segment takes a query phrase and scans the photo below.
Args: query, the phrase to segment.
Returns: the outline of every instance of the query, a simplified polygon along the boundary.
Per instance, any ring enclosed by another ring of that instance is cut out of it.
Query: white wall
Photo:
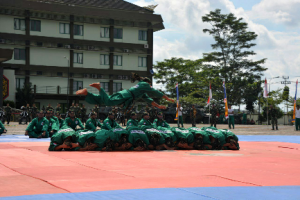
[[[147,67],[139,67],[138,64],[138,57],[146,57],[146,55],[131,54],[127,54],[123,53],[124,54],[117,54],[117,53],[113,55],[121,55],[122,57],[122,66],[115,66],[114,64],[114,69],[117,70],[130,70],[143,71],[147,71]]]
[[[76,53],[83,53],[83,64],[74,63],[74,67],[82,68],[86,68],[103,69],[109,69],[109,65],[100,65],[100,54],[109,54],[106,52],[102,52],[96,51],[98,52],[88,51],[73,51]]]
[[[3,74],[8,80],[9,78],[9,96],[4,100],[8,100],[16,102],[15,101],[16,85],[15,77],[16,79],[15,75],[15,71],[13,70],[3,70]]]
[[[41,22],[41,31],[30,31],[30,35],[37,36],[55,37],[60,38],[70,38],[70,34],[60,34],[59,29],[59,25],[60,23],[59,21],[49,20],[42,19],[38,19],[30,18],[33,20],[40,20]],[[62,23],[69,23],[67,22],[61,22]]]
[[[25,48],[24,46],[10,45],[0,44],[0,48],[7,49],[15,49],[13,48],[25,49]],[[24,64],[25,66],[26,61],[24,60],[14,60],[14,55],[13,53],[12,59],[4,63],[15,64]]]
[[[63,57],[65,56],[69,58],[70,56],[69,50],[65,49],[55,49],[47,48],[35,47],[31,47],[30,50],[30,64],[33,65],[40,65],[51,66],[68,67],[68,60]]]
[[[25,29],[24,31],[18,30],[14,30],[14,18],[22,19],[26,19],[18,16],[16,16],[0,15],[0,32],[5,33],[23,34],[26,34]]]
[[[114,42],[129,43],[142,44],[146,44],[149,42],[145,41],[139,40],[139,30],[146,30],[147,32],[147,29],[132,27],[127,27],[115,26],[115,28],[122,28],[123,30],[123,38],[121,39],[114,39]]]

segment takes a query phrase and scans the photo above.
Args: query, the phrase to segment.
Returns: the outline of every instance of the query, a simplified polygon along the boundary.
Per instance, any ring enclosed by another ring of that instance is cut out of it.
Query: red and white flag
[[[209,97],[207,103],[208,104],[210,104],[210,100],[212,99],[212,92],[211,88],[211,84],[210,82],[209,91]]]
[[[264,91],[263,97],[266,98],[268,97],[268,89],[267,84],[267,80],[265,77]]]

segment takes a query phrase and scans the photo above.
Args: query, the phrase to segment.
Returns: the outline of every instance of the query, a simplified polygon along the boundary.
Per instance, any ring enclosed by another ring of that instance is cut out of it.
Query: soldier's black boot
[[[272,124],[272,130],[274,130],[274,124]]]
[[[278,130],[278,126],[276,124],[276,130]]]

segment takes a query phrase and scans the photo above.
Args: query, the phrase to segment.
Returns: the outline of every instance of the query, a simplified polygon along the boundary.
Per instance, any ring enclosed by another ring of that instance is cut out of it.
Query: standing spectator
[[[35,104],[33,104],[31,112],[32,119],[36,118],[37,116],[38,109]]]
[[[278,124],[277,117],[278,113],[277,109],[272,106],[274,105],[270,105],[270,109],[269,112],[271,117],[272,129],[273,131],[274,129],[275,124],[276,126],[276,130],[278,130]]]
[[[183,124],[182,111],[183,109],[179,103],[178,108],[179,106],[178,114],[179,120],[178,118],[179,122],[179,126],[178,126],[179,128],[181,123],[182,127],[184,127]],[[176,110],[177,112],[177,107]]]
[[[231,129],[231,124],[234,130],[234,111],[235,110],[231,109],[231,105],[229,105],[228,108],[229,124],[229,129]]]
[[[7,105],[5,109],[6,118],[7,122],[7,124],[9,124],[11,117],[12,109],[7,102]]]
[[[296,117],[295,121],[296,131],[300,130],[300,112],[299,105],[297,105],[296,114],[295,119]]]
[[[210,121],[211,119],[210,123],[212,127],[213,126],[216,127],[217,119],[217,115],[218,111],[216,106],[214,105],[216,104],[212,104],[212,106],[210,112],[211,116]]]
[[[192,104],[192,107],[190,111],[190,118],[192,123],[192,127],[196,127],[196,121],[197,111],[194,104],[193,106]]]
[[[59,103],[58,103],[55,109],[55,113],[57,113],[57,112],[61,113],[61,107]]]

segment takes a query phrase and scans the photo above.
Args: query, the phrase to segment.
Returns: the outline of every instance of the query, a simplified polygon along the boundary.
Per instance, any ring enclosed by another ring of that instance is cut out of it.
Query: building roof
[[[153,11],[147,9],[128,2],[123,0],[26,0],[29,1],[33,1],[41,3],[54,4],[58,4],[72,6],[91,7],[93,7],[105,9],[117,9],[129,11],[141,11],[151,13],[153,13]]]
[[[56,13],[62,13],[67,15],[82,16],[93,17],[107,19],[123,20],[132,21],[147,22],[151,22],[152,26],[160,24],[155,31],[163,29],[163,21],[161,15],[153,14],[153,12],[149,10],[130,3],[122,0],[0,0],[0,7],[8,8],[13,9],[19,9],[32,11]]]

